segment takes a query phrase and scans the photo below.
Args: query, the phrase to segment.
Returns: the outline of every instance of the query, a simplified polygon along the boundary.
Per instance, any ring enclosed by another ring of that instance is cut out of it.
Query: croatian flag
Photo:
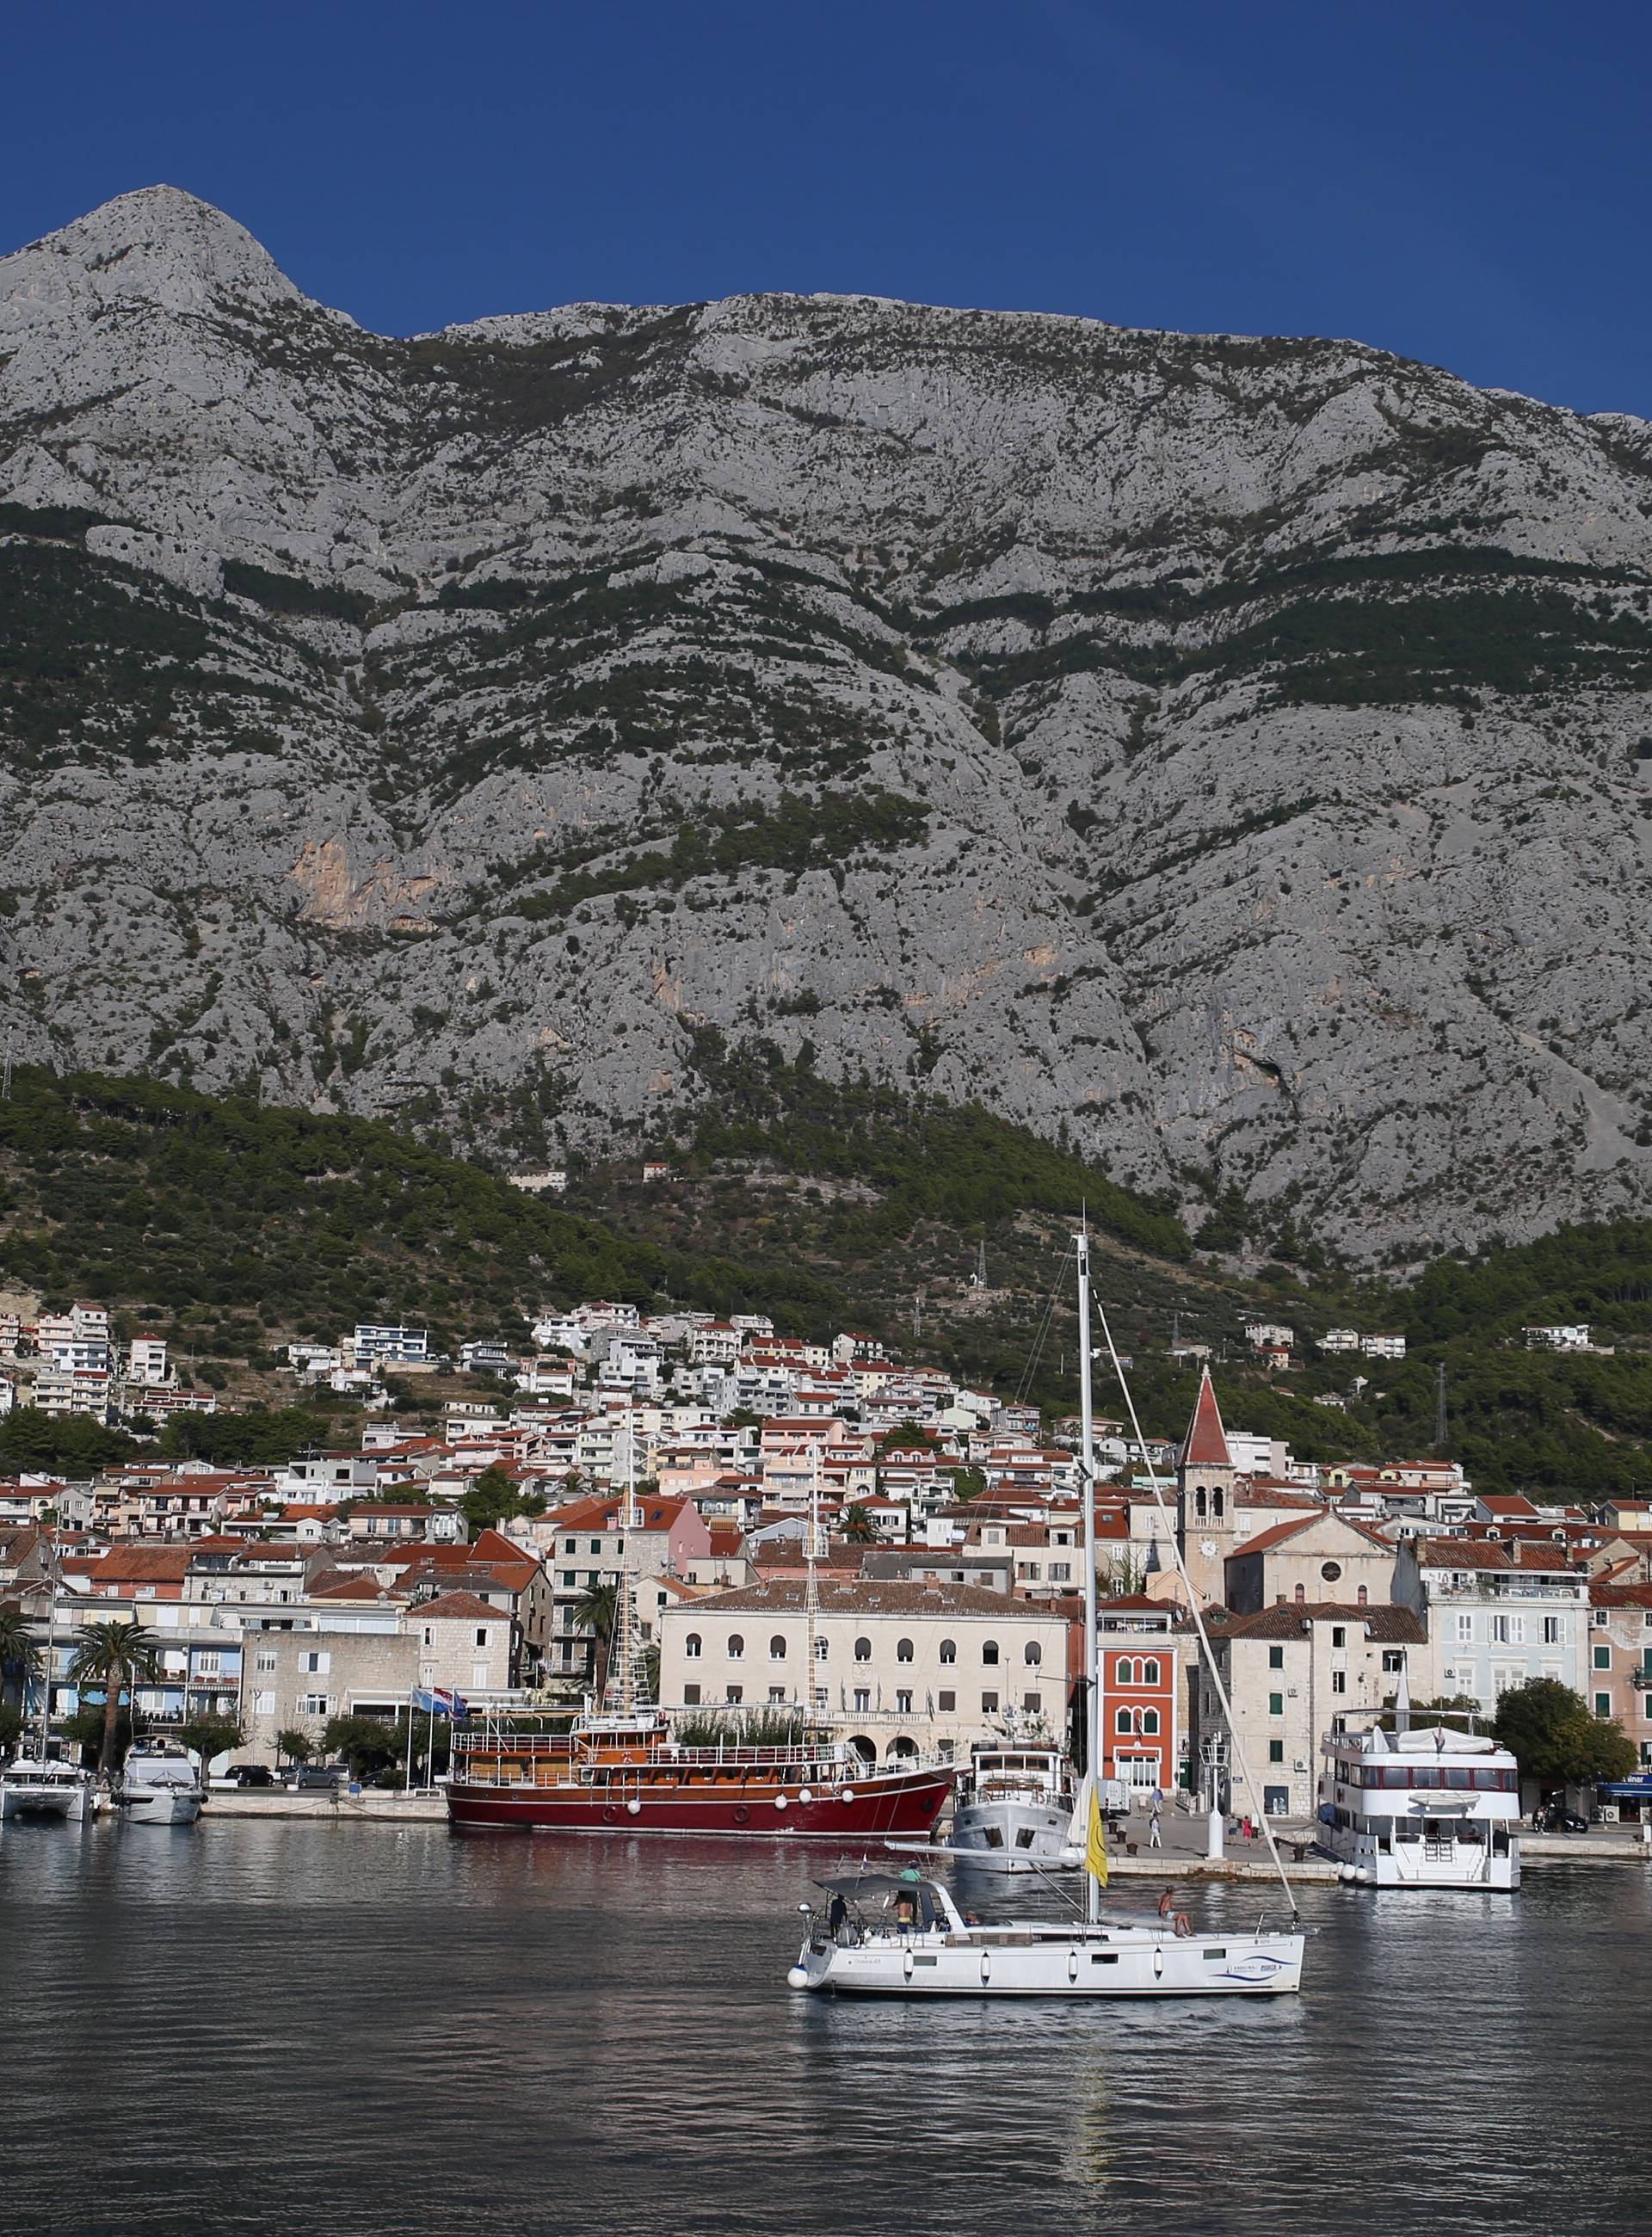
[[[468,1716],[468,1706],[464,1698],[452,1689],[438,1688],[413,1689],[411,1697],[412,1706],[419,1712],[462,1719]]]

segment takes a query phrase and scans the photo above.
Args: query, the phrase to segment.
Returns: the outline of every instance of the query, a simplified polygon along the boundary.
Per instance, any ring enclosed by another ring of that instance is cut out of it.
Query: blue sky
[[[663,302],[765,288],[861,290],[947,303],[1067,311],[1153,327],[1349,335],[1577,408],[1652,412],[1652,297],[1647,287],[1652,10],[1646,0],[1196,0],[1122,6],[1114,0],[349,0],[92,3],[9,16],[6,122],[0,142],[0,245],[17,246],[126,188],[167,180],[215,202],[250,227],[307,291],[390,333],[581,298]]]

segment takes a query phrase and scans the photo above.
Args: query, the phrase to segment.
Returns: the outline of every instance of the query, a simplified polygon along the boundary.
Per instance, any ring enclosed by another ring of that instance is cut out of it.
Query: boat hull
[[[931,1830],[952,1788],[952,1773],[942,1769],[816,1790],[754,1778],[737,1788],[651,1779],[618,1792],[616,1785],[450,1783],[446,1791],[450,1824],[457,1829],[607,1836],[671,1836],[850,1844],[894,1835],[924,1835]]]
[[[1300,1934],[1241,1935],[1150,1937],[1112,1946],[1083,1937],[1021,1945],[1007,1941],[916,1937],[907,1942],[880,1938],[852,1947],[803,1948],[790,1980],[799,1990],[852,1996],[1127,1999],[1197,1996],[1272,1996],[1299,1991],[1304,1943]]]
[[[122,1815],[129,1823],[170,1826],[193,1825],[201,1815],[201,1797],[185,1791],[171,1792],[162,1789],[123,1795],[119,1805]]]
[[[1521,1885],[1521,1863],[1518,1838],[1511,1835],[1502,1850],[1488,1843],[1450,1840],[1396,1842],[1391,1845],[1353,1829],[1335,1829],[1315,1845],[1337,1863],[1346,1883],[1377,1889],[1457,1890],[1466,1892],[1514,1892]]]
[[[7,1791],[0,1799],[0,1816],[6,1821],[23,1819],[63,1821],[78,1818],[83,1815],[83,1798],[80,1792],[48,1789]]]

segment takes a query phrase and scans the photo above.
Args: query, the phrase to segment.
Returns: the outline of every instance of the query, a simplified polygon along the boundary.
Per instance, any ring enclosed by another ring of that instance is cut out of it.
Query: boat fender
[[[1079,1958],[1076,1950],[1070,1950],[1067,1967],[1069,1981],[1075,1983],[1079,1974]]]
[[[731,1814],[735,1823],[743,1825],[749,1822],[750,1811],[746,1805],[741,1805],[735,1807]]]
[[[1164,1963],[1162,1947],[1155,1943],[1153,1953],[1153,1971],[1156,1979],[1162,1976]]]
[[[983,1950],[981,1957],[980,1974],[981,1981],[984,1984],[989,1982],[991,1970],[990,1951]]]
[[[783,1812],[788,1806],[788,1798],[783,1793],[777,1795],[775,1798],[775,1807],[776,1811]]]
[[[813,1800],[812,1791],[809,1787],[805,1786],[799,1789],[798,1798],[800,1805],[809,1805]]]
[[[807,1971],[801,1964],[796,1964],[788,1971],[787,1979],[788,1986],[796,1990],[804,1990],[809,1984]]]
[[[912,1951],[909,1947],[903,1950],[902,1962],[903,1977],[910,1981],[914,1971],[914,1959]]]
[[[846,1805],[852,1804],[856,1798],[855,1791],[852,1787],[846,1786],[840,1791],[840,1800]]]
[[[639,1799],[635,1797],[627,1801],[625,1807],[628,1814],[633,1817],[639,1816],[642,1805]]]

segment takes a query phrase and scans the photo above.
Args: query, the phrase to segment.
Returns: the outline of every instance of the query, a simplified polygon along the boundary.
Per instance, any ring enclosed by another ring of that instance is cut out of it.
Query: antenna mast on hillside
[[[1434,1437],[1435,1452],[1437,1456],[1444,1457],[1447,1435],[1446,1369],[1442,1360],[1437,1367],[1437,1396]]]

